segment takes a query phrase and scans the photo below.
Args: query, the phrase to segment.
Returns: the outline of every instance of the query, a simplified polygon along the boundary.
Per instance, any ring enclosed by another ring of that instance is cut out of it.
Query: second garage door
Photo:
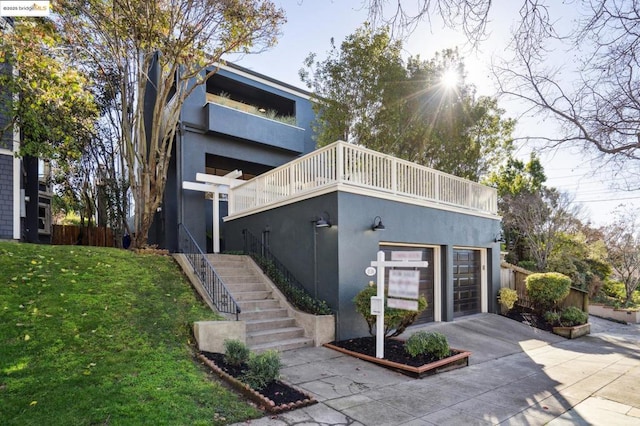
[[[475,313],[481,312],[481,251],[470,249],[454,249],[453,256],[454,312],[454,318]]]

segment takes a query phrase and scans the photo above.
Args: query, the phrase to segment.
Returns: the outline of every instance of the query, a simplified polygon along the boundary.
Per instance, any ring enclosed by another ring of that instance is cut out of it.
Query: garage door
[[[481,251],[468,249],[454,249],[453,258],[454,310],[454,318],[475,313],[481,312]]]
[[[434,252],[433,248],[423,247],[389,246],[381,246],[380,248],[385,254],[385,260],[391,260],[391,251],[422,251],[422,260],[429,262],[429,268],[420,268],[419,292],[426,298],[428,306],[425,310],[417,319],[414,324],[426,323],[434,321]],[[385,282],[388,282],[388,272],[389,268],[385,268]],[[408,269],[406,268],[396,268],[399,269]]]

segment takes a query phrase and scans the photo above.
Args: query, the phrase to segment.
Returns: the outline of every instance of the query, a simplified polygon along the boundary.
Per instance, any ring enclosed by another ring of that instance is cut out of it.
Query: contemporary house
[[[235,65],[219,65],[219,71],[204,85],[198,88],[186,101],[180,117],[180,126],[174,146],[163,206],[157,215],[150,233],[150,240],[173,251],[177,250],[177,225],[182,222],[195,237],[199,245],[212,251],[212,203],[203,199],[202,193],[182,189],[182,181],[195,181],[197,172],[221,177],[235,170],[243,171],[239,179],[248,180],[310,152],[315,148],[311,127],[314,116],[309,98],[310,93]],[[228,202],[223,198],[220,217],[226,216]],[[227,247],[224,239],[221,243],[222,250]]]
[[[389,259],[407,256],[429,262],[429,267],[419,269],[419,291],[428,301],[428,307],[417,322],[450,321],[457,317],[480,312],[496,312],[496,292],[499,288],[499,244],[500,218],[497,214],[497,195],[495,189],[341,141],[316,150],[313,142],[311,124],[314,118],[308,93],[260,74],[232,65],[224,65],[212,79],[188,100],[184,108],[164,204],[158,216],[155,233],[158,242],[174,251],[178,249],[177,225],[182,223],[202,248],[215,249],[211,239],[218,239],[221,250],[243,250],[248,238],[256,239],[286,266],[310,294],[326,301],[336,314],[336,338],[342,339],[366,334],[366,323],[354,309],[353,298],[372,278],[364,273],[381,249]],[[184,188],[184,182],[192,182],[205,175],[214,176],[211,181],[226,182],[219,207],[219,235],[212,223],[215,215],[212,201],[204,193]],[[233,170],[239,170],[243,173],[237,178]]]
[[[50,243],[51,233],[51,211],[52,189],[47,179],[49,173],[48,164],[33,157],[19,158],[15,156],[20,146],[20,130],[14,126],[3,133],[0,142],[0,239]],[[3,110],[12,95],[5,90],[0,92],[0,128],[4,128],[10,123]],[[0,33],[12,31],[13,20],[8,17],[0,17]],[[10,66],[5,62],[0,65],[0,73],[9,74],[13,72]]]

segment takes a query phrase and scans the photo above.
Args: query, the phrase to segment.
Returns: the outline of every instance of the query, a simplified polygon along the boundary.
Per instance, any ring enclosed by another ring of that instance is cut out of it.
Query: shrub
[[[539,311],[544,312],[552,308],[569,294],[570,290],[571,282],[570,278],[562,274],[554,272],[536,273],[529,275],[526,279],[526,287],[528,296]]]
[[[544,315],[544,320],[548,323],[555,326],[556,325],[560,324],[560,314],[554,311],[546,311]]]
[[[247,362],[248,371],[242,376],[242,380],[251,386],[254,390],[261,390],[268,384],[278,379],[281,367],[281,363],[278,352],[274,350],[269,350],[259,354],[251,354]]]
[[[388,337],[398,336],[410,325],[414,322],[419,315],[427,308],[427,300],[421,295],[418,301],[418,311],[412,311],[393,308],[387,308],[385,299],[385,313],[384,320],[385,336]],[[376,315],[371,315],[370,308],[371,306],[370,301],[371,297],[376,296],[377,292],[376,286],[367,286],[355,296],[354,300],[356,311],[364,317],[367,323],[370,335],[374,335],[373,331],[376,320]]]
[[[408,338],[404,346],[405,350],[413,357],[423,354],[429,354],[438,359],[442,359],[450,355],[450,348],[446,336],[438,332],[431,332],[419,331]]]
[[[508,288],[501,288],[498,293],[498,297],[501,305],[508,310],[512,309],[515,303],[518,299],[518,296],[516,290]]]
[[[315,315],[329,315],[333,313],[325,301],[316,299],[306,292],[303,288],[298,286],[289,280],[282,271],[280,271],[274,262],[264,257],[252,254],[252,257],[263,271],[283,294],[291,304],[301,311]]]
[[[601,290],[605,295],[618,299],[622,301],[626,299],[626,293],[625,286],[622,282],[614,281],[616,280],[606,279],[603,284]]]
[[[560,321],[561,325],[568,327],[587,323],[588,319],[588,314],[577,307],[573,306],[565,307],[560,316]]]
[[[250,354],[250,349],[242,342],[238,340],[232,339],[225,339],[224,344],[225,351],[224,358],[225,362],[230,365],[239,366],[248,361]]]

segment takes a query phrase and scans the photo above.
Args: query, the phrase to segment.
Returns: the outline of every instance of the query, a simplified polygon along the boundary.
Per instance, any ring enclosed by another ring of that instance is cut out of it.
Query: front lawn
[[[223,424],[260,416],[259,412],[222,386],[195,360],[190,326],[194,321],[217,318],[197,297],[171,257],[152,255],[139,255],[129,251],[89,247],[32,245],[0,242],[0,425],[148,424],[161,425]]]

